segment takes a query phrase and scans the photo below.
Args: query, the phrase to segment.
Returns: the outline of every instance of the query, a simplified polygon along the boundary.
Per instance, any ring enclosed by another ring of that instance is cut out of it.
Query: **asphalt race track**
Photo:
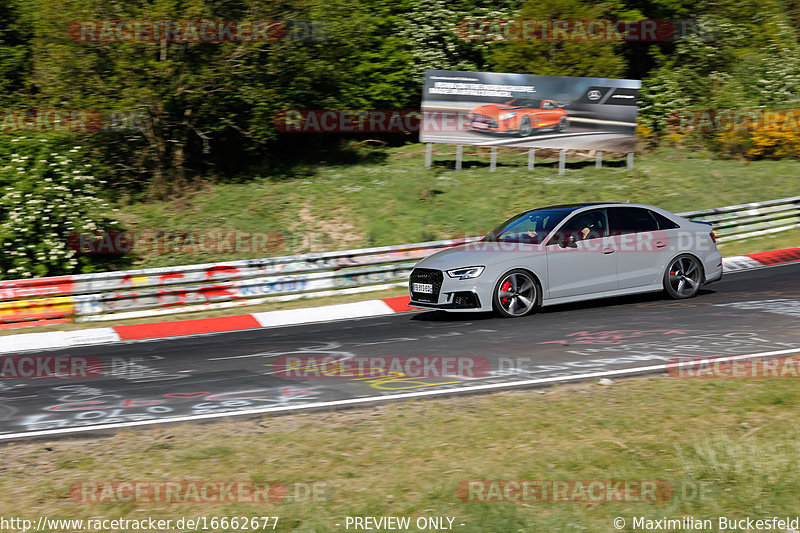
[[[677,302],[655,294],[551,307],[522,319],[501,319],[488,315],[463,314],[455,315],[422,311],[366,319],[59,350],[10,356],[68,357],[88,361],[96,376],[0,380],[0,439],[62,435],[90,429],[105,429],[167,421],[197,421],[237,413],[241,415],[360,404],[455,392],[484,392],[512,386],[540,386],[562,381],[664,372],[665,364],[677,357],[800,354],[800,263],[728,274],[721,281],[708,286],[694,299]],[[349,359],[364,357],[460,357],[476,363],[477,372],[418,376],[351,373],[343,377],[304,378],[281,375],[286,356]]]

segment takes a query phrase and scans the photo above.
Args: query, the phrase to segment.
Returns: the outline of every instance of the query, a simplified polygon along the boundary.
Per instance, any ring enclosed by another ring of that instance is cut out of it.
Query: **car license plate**
[[[486,123],[482,122],[473,122],[472,125],[472,127],[479,129],[486,129],[490,126]]]
[[[413,291],[421,293],[432,294],[433,292],[433,285],[431,284],[417,283],[413,283]]]

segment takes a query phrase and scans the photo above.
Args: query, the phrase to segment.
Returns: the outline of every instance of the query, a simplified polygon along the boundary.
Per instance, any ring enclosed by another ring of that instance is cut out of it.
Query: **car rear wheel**
[[[567,117],[561,117],[561,118],[557,126],[557,131],[560,132],[564,132],[567,128],[569,124],[568,121]]]
[[[539,299],[539,287],[532,275],[523,270],[512,270],[501,277],[495,287],[493,295],[493,306],[496,312],[505,317],[513,318],[525,316],[536,309]]]
[[[520,122],[519,128],[518,132],[520,137],[526,137],[532,135],[533,129],[531,122],[530,117],[524,116]]]
[[[667,294],[674,299],[682,299],[694,297],[698,292],[702,283],[703,277],[703,271],[702,266],[697,258],[691,255],[681,255],[672,260],[664,276],[664,287]]]

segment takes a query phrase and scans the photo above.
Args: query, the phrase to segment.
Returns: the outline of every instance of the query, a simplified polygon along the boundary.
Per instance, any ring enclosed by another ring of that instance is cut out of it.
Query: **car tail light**
[[[714,232],[713,231],[709,234],[713,242],[716,243],[717,241],[716,237]]]

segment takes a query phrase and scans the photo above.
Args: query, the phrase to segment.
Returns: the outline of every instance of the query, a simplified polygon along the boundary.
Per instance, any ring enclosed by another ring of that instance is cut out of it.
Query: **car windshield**
[[[507,102],[507,105],[518,107],[533,108],[539,108],[541,104],[541,99],[529,98],[515,98]]]
[[[487,235],[484,240],[488,242],[507,242],[540,244],[553,229],[572,212],[575,208],[554,208],[550,209],[537,209],[525,212],[509,219]]]

